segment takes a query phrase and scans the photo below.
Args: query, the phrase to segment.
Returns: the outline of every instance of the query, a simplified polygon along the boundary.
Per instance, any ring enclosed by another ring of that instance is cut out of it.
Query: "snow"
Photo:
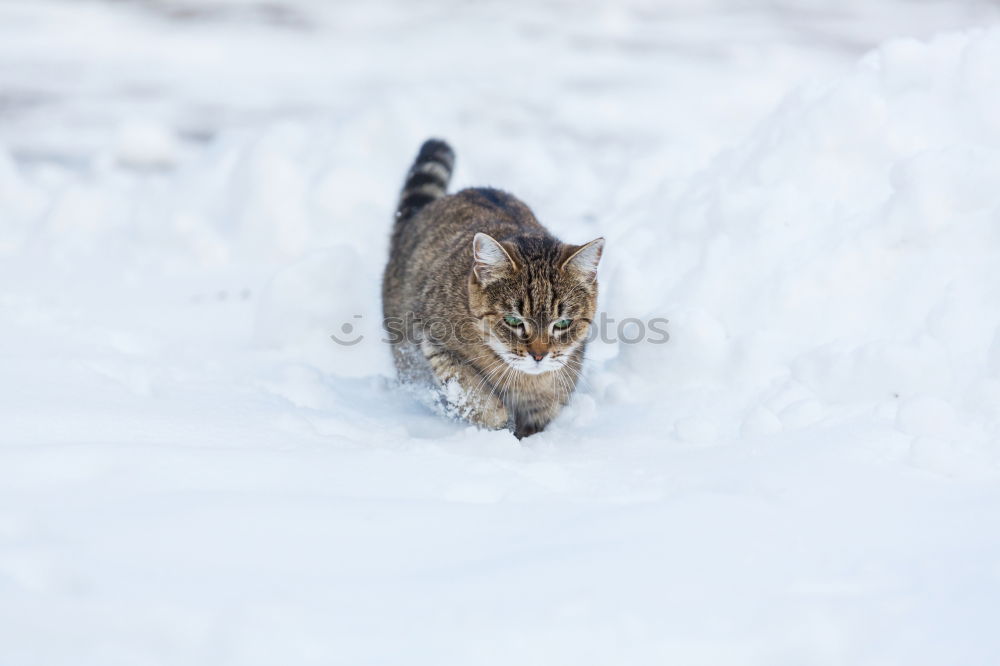
[[[0,6],[0,664],[93,664],[994,664],[1000,654],[994,619],[1000,609],[1000,72],[1000,8],[988,2],[890,1],[536,3],[512,11],[505,3],[87,2],[40,1]],[[458,152],[456,186],[491,184],[515,191],[562,239],[578,243],[605,235],[601,304],[610,334],[635,333],[631,319],[667,318],[668,341],[595,342],[576,399],[548,430],[524,441],[446,420],[397,387],[379,323],[379,282],[395,194],[420,141],[433,134],[448,137]]]

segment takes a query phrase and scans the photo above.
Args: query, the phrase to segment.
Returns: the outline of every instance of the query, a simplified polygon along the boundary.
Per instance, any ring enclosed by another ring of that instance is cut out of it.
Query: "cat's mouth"
[[[565,365],[562,361],[550,355],[546,355],[543,359],[537,360],[527,355],[521,356],[509,352],[500,356],[505,362],[514,369],[529,375],[539,375],[560,369]]]
[[[488,342],[489,347],[511,368],[529,375],[538,375],[564,368],[564,362],[549,353],[540,360],[536,360],[529,355],[521,356],[509,350],[499,341],[491,338]]]
[[[505,359],[515,369],[530,375],[538,375],[558,369],[562,367],[562,363],[548,356],[539,361],[537,361],[529,357],[516,357]]]

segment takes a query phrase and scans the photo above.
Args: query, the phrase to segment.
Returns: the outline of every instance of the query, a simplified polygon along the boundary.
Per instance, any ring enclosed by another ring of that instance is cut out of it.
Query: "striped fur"
[[[382,287],[383,310],[398,374],[404,384],[418,387],[417,395],[432,396],[443,412],[486,428],[509,428],[519,439],[543,430],[569,400],[580,376],[588,334],[595,313],[597,292],[596,270],[603,245],[603,238],[584,245],[565,244],[547,232],[525,204],[507,192],[491,188],[470,188],[451,195],[445,194],[455,155],[445,143],[433,139],[425,143],[408,174],[401,195]],[[569,322],[556,329],[556,322]]]
[[[429,139],[422,146],[407,175],[399,200],[395,217],[399,221],[408,220],[429,203],[445,195],[452,173],[455,157],[454,152],[448,144],[438,139]]]

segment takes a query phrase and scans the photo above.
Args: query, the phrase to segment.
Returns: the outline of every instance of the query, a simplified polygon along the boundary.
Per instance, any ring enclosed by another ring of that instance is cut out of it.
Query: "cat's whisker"
[[[594,387],[593,386],[583,373],[583,368],[582,361],[568,357],[565,367],[573,373],[575,381],[582,381],[588,390],[593,391]]]
[[[559,383],[561,392],[565,393],[564,400],[568,398],[569,390],[566,378],[563,373],[563,367],[555,371],[555,378]]]
[[[585,385],[589,385],[586,378],[582,377],[581,369],[567,364],[564,368],[566,381],[569,385],[570,392],[574,391],[579,381],[582,379]]]
[[[505,388],[510,374],[514,372],[513,367],[506,363],[496,382],[496,393],[499,400],[506,405],[505,396]]]
[[[486,389],[488,383],[492,381],[492,379],[506,364],[503,359],[497,359],[496,361],[492,362],[484,373],[482,379],[472,393],[476,396],[482,396],[483,389]]]
[[[516,385],[520,377],[521,373],[511,366],[504,385],[501,396],[504,401],[506,401],[507,396],[512,387],[516,388]]]

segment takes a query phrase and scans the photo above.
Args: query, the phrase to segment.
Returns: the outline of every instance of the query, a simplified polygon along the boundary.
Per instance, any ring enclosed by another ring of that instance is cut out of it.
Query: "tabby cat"
[[[490,188],[471,188],[446,196],[455,154],[445,142],[432,139],[424,143],[408,174],[399,201],[383,283],[383,308],[398,373],[403,384],[431,387],[435,403],[448,413],[489,429],[510,428],[519,439],[543,430],[566,404],[580,376],[586,339],[595,311],[598,286],[595,276],[605,240],[599,238],[583,245],[562,244],[543,227],[524,203],[506,192]]]

